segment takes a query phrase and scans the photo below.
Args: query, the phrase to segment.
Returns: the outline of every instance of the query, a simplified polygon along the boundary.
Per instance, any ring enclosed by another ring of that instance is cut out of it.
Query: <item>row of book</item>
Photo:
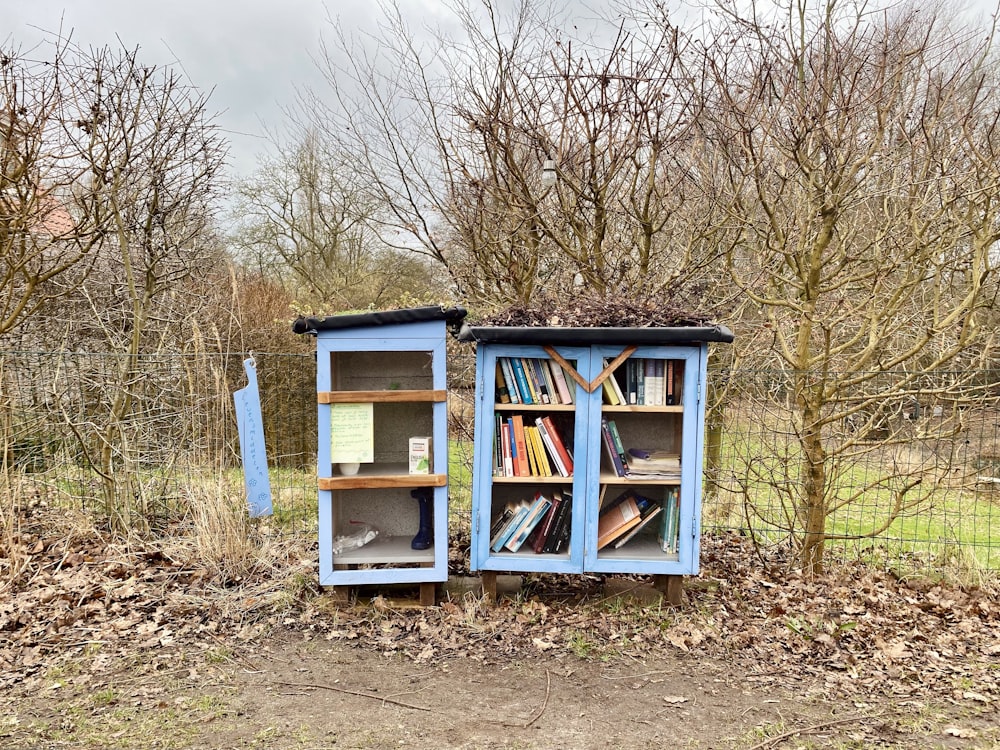
[[[602,442],[605,454],[617,476],[647,479],[661,479],[667,481],[680,481],[680,455],[672,452],[634,448],[626,450],[614,420],[602,417],[601,424]]]
[[[537,491],[532,499],[507,503],[492,520],[490,532],[490,548],[494,553],[504,551],[515,552],[531,550],[537,554],[561,553],[566,547],[570,537],[572,517],[572,494],[568,489],[552,491],[548,496]]]
[[[496,364],[496,401],[500,403],[530,404],[572,404],[575,386],[558,363],[546,358],[498,357]]]
[[[536,417],[533,424],[525,422],[527,418],[519,413],[506,417],[498,413],[495,417],[493,475],[500,477],[554,476],[569,477],[573,474],[572,444],[564,440],[560,431],[551,417],[547,415]]]
[[[549,496],[537,491],[532,499],[506,503],[492,520],[490,532],[490,550],[495,553],[532,551],[537,554],[561,553],[569,543],[572,521],[572,493],[567,489],[553,491]],[[624,546],[645,528],[657,525],[657,545],[663,553],[676,554],[679,548],[680,511],[679,488],[675,486],[666,489],[663,500],[659,502],[627,489],[601,510],[598,521],[598,551],[612,545],[616,549]]]
[[[629,358],[603,381],[603,402],[612,405],[640,405],[651,406],[674,405],[678,402],[677,384],[680,379],[680,363],[671,360],[638,358]],[[607,366],[607,360],[603,363]]]
[[[598,535],[597,550],[613,545],[615,549],[622,547],[635,537],[643,529],[657,521],[657,542],[661,550],[666,553],[677,553],[679,545],[679,489],[675,486],[666,488],[663,500],[658,502],[628,489],[606,506],[601,509],[598,521]]]

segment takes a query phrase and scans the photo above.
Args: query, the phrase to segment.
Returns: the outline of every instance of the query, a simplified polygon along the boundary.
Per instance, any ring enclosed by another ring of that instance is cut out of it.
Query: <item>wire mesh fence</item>
[[[133,358],[107,353],[0,351],[0,442],[6,486],[16,481],[18,502],[46,502],[75,507],[121,525],[155,527],[190,512],[191,486],[210,483],[238,497],[243,488],[232,392],[246,385],[242,354],[161,355]],[[959,564],[983,570],[1000,570],[1000,414],[989,394],[998,373],[982,372],[980,392],[971,396],[928,386],[925,396],[908,394],[875,402],[858,397],[864,408],[840,410],[846,415],[825,425],[825,505],[829,556],[919,569]],[[703,532],[729,530],[752,535],[763,544],[791,544],[803,501],[801,432],[784,373],[761,371],[713,371],[706,431]],[[311,354],[255,354],[276,525],[291,532],[314,533],[316,509],[316,426],[315,359]],[[471,514],[474,353],[458,345],[449,353],[450,507],[455,534],[468,529]]]

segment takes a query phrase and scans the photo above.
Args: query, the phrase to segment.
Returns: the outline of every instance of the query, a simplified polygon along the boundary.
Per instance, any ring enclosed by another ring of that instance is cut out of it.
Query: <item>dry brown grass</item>
[[[205,571],[208,577],[224,584],[238,582],[254,575],[271,574],[280,554],[265,522],[250,518],[241,490],[232,486],[221,476],[212,481],[193,482],[185,488],[185,499],[190,509],[191,531],[190,536],[179,535],[175,541],[183,547],[189,547],[190,564]]]

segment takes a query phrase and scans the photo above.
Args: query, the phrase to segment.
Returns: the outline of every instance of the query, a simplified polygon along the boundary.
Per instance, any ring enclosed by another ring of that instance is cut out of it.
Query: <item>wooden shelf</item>
[[[447,486],[447,475],[441,474],[409,474],[405,466],[397,465],[378,465],[370,467],[365,467],[356,475],[345,476],[341,475],[318,478],[318,484],[319,490],[375,489],[394,488],[442,487]],[[398,466],[402,471],[393,471],[394,466]]]
[[[602,411],[606,413],[612,412],[617,413],[683,413],[684,409],[683,405],[662,405],[658,406],[640,405],[615,405],[603,404]]]
[[[398,403],[445,402],[447,398],[447,390],[377,390],[359,391],[322,391],[317,393],[317,403],[322,404],[361,403]]]
[[[572,404],[524,404],[502,403],[496,403],[494,406],[494,411],[501,412],[511,411],[558,412],[573,412],[576,406]]]
[[[647,478],[631,477],[622,477],[606,472],[602,472],[599,480],[601,484],[616,485],[626,485],[647,486],[651,485],[664,486],[678,486],[682,483],[679,476],[674,478],[654,477]]]
[[[655,562],[670,561],[679,561],[679,556],[677,552],[663,552],[654,538],[650,535],[644,536],[638,535],[620,548],[614,548],[613,543],[597,552],[597,558],[604,560],[618,560]],[[653,518],[651,525],[657,520]]]
[[[567,477],[559,476],[493,476],[493,484],[573,484],[573,475]]]
[[[359,548],[349,550],[334,556],[334,564],[339,565],[385,564],[389,565],[416,564],[422,565],[434,563],[434,547],[424,550],[412,550],[411,545],[412,537],[396,536],[381,536]]]

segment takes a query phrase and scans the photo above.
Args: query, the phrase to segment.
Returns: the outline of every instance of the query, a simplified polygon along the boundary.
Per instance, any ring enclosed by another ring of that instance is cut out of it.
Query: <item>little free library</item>
[[[625,328],[469,326],[464,309],[437,306],[296,320],[292,330],[317,337],[319,563],[321,586],[348,587],[366,584],[419,583],[422,603],[434,603],[438,584],[448,579],[448,434],[445,346],[449,331],[476,348],[470,569],[481,574],[484,593],[495,598],[498,572],[649,574],[671,602],[680,603],[682,576],[698,573],[708,342],[731,343],[734,334],[720,325]]]

